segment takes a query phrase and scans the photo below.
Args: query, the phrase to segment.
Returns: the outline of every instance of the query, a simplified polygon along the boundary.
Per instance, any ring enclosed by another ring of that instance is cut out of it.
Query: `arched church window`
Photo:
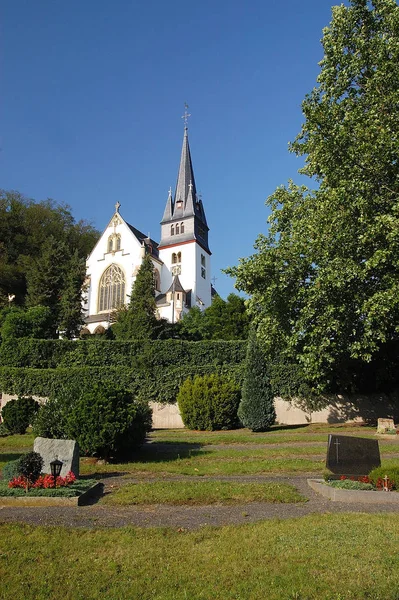
[[[177,255],[177,262],[180,263],[181,263],[181,252],[178,252]]]
[[[171,228],[171,235],[174,235],[175,231],[174,233],[174,226],[172,223]]]
[[[176,253],[172,253],[172,264],[176,264],[177,262],[177,255]]]
[[[177,222],[176,227],[176,234],[179,234],[179,225]]]
[[[112,252],[113,248],[113,236],[111,236],[113,235],[109,236],[108,241],[108,245],[107,250],[108,252]]]
[[[115,264],[111,264],[104,272],[100,280],[98,296],[98,312],[103,312],[112,310],[122,305],[125,299],[125,277],[121,268]]]
[[[183,233],[184,233],[184,222],[182,222],[180,228],[180,232]]]
[[[118,251],[121,249],[121,236],[119,233],[116,237],[116,239],[115,250]]]

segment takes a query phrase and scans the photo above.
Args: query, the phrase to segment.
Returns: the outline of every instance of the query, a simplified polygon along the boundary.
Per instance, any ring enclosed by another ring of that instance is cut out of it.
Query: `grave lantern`
[[[56,481],[58,476],[59,478],[63,464],[63,462],[59,460],[58,461],[58,456],[56,456],[55,460],[51,461],[50,464],[51,475],[53,476],[54,480],[54,487],[56,487]]]

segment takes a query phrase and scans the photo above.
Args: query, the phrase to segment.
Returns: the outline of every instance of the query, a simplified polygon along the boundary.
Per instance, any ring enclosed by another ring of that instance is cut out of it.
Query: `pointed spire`
[[[176,188],[175,199],[175,210],[176,208],[176,204],[182,201],[183,205],[182,207],[185,212],[186,202],[189,192],[189,184],[193,185],[191,191],[195,199],[196,191],[195,182],[189,145],[187,128],[185,126],[180,164]]]
[[[168,221],[172,219],[173,209],[172,193],[172,189],[170,188],[169,190],[167,202],[165,208],[164,214],[161,222],[163,222]]]

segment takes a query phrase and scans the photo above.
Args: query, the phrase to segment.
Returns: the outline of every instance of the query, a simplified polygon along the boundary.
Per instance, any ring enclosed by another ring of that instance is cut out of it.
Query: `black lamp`
[[[50,462],[50,468],[52,477],[53,475],[54,481],[54,487],[56,487],[56,481],[58,476],[59,478],[63,464],[63,462],[59,460],[57,455],[54,460]]]

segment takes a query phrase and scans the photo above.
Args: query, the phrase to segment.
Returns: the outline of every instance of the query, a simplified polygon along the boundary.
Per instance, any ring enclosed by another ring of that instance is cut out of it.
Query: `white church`
[[[151,239],[124,219],[120,212],[120,203],[116,204],[114,213],[105,230],[87,260],[87,285],[85,311],[85,333],[102,333],[110,326],[113,310],[128,302],[132,287],[144,256],[150,253],[154,267],[157,315],[173,323],[178,321],[193,305],[204,309],[211,305],[211,254],[208,243],[208,227],[202,202],[197,194],[188,138],[187,119],[186,121],[178,176],[174,198],[170,189],[161,224],[161,238],[159,243]]]

